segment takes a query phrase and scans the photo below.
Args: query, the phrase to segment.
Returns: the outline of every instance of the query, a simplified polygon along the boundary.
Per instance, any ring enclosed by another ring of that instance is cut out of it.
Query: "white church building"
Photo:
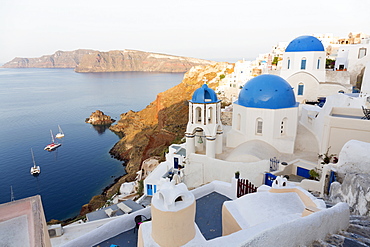
[[[278,76],[265,74],[257,77],[247,82],[241,91],[238,100],[234,102],[233,107],[232,130],[228,133],[227,140],[227,146],[234,148],[249,141],[258,140],[262,141],[272,146],[281,153],[293,153],[297,130],[298,114],[298,103],[296,102],[294,93],[292,88],[285,80]]]
[[[320,40],[313,36],[304,35],[296,38],[290,42],[285,51],[283,57],[283,63],[280,75],[283,78],[294,88],[297,101],[301,103],[310,102],[316,102],[318,98],[334,94],[338,92],[342,92],[347,93],[351,92],[352,87],[350,84],[349,72],[345,71],[329,71],[325,69],[326,57],[325,49]]]

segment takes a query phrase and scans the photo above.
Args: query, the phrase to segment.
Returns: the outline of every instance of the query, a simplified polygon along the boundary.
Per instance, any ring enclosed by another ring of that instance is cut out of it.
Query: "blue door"
[[[297,172],[295,173],[299,176],[305,177],[306,178],[310,178],[309,172],[310,170],[300,167],[297,167]]]
[[[157,192],[156,187],[156,185],[153,185],[154,189],[153,192],[156,193]]]
[[[178,158],[176,157],[174,157],[174,168],[177,169],[178,169]]]
[[[151,195],[149,196],[153,195],[152,185],[150,184],[148,184],[147,187],[147,195]]]
[[[273,181],[275,180],[277,176],[270,173],[265,173],[265,185],[272,186]]]

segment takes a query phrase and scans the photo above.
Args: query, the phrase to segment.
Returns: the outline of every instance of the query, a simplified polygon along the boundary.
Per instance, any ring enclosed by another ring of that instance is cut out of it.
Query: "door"
[[[176,157],[174,157],[174,169],[178,169],[178,158]]]
[[[151,195],[149,196],[153,195],[152,185],[150,184],[148,184],[147,187],[147,195]]]

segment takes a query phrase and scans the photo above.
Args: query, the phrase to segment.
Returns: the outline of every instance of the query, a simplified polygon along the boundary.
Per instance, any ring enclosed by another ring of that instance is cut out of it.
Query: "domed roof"
[[[190,102],[195,103],[216,103],[220,101],[221,100],[218,100],[217,96],[213,89],[210,88],[206,85],[208,84],[203,84],[201,88],[196,89],[192,97],[192,101],[191,99]]]
[[[297,52],[316,51],[325,51],[324,47],[320,40],[315,37],[311,36],[300,36],[291,41],[287,47],[285,51],[286,52]]]
[[[282,78],[275,75],[265,74],[256,77],[247,82],[242,89],[239,94],[238,100],[234,103],[241,105],[241,106],[257,108],[273,109],[288,108],[297,106],[298,104],[295,99],[295,96],[292,88],[289,83]]]

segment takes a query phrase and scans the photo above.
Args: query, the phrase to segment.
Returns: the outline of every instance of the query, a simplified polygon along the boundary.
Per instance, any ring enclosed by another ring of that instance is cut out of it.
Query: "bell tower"
[[[189,102],[189,118],[185,135],[186,137],[186,144],[187,154],[194,153],[204,154],[209,157],[215,158],[215,155],[222,153],[222,139],[223,133],[221,119],[221,103],[213,89],[209,88],[206,83],[200,88],[195,91],[192,98]]]

